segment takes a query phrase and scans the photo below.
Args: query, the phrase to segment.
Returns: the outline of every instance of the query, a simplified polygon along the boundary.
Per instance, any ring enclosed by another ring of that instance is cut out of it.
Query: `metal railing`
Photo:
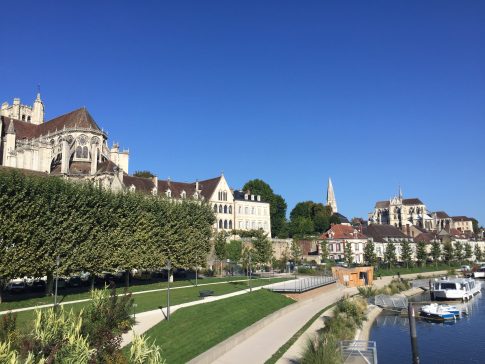
[[[377,349],[375,341],[349,340],[345,340],[340,342],[340,346],[342,357],[343,363],[368,364],[377,364]]]
[[[300,293],[305,292],[309,290],[327,285],[336,282],[336,279],[334,277],[324,276],[317,276],[313,277],[307,277],[298,279],[291,281],[287,281],[276,284],[274,284],[267,289],[277,292],[289,292]]]

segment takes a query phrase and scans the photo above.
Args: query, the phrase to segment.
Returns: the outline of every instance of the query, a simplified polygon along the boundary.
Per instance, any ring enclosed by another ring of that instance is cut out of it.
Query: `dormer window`
[[[155,186],[152,190],[152,195],[156,196],[157,194],[157,189]]]
[[[248,200],[248,194],[245,194],[244,197],[245,200]]]
[[[166,189],[165,195],[166,193],[166,197],[171,198],[171,190],[169,189],[167,191]]]
[[[199,193],[197,191],[193,194],[193,198],[195,199],[199,199]]]
[[[186,197],[186,192],[184,191],[182,191],[180,196],[181,196],[182,199],[185,199]]]
[[[129,191],[131,192],[135,192],[136,188],[134,185],[132,185],[129,187]]]

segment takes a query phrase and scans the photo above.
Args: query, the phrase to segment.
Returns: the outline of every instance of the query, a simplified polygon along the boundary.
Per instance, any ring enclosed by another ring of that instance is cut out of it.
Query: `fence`
[[[343,363],[366,364],[377,364],[377,349],[375,341],[346,340],[340,342],[340,345]]]
[[[337,282],[334,277],[324,276],[316,276],[314,277],[307,277],[294,280],[290,281],[287,281],[271,285],[268,289],[275,292],[285,292],[300,293],[308,291],[312,289],[324,286],[330,284]]]

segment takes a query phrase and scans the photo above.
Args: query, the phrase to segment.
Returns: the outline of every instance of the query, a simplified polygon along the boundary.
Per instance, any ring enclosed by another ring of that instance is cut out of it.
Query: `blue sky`
[[[261,178],[286,199],[290,209],[300,200],[324,201],[328,176],[332,177],[340,213],[366,217],[376,201],[393,197],[401,184],[405,197],[420,197],[431,210],[446,210],[449,214],[475,216],[485,225],[485,2],[481,1],[275,1],[118,1],[46,2],[20,1],[1,5],[5,14],[0,25],[0,39],[3,49],[0,59],[0,101],[11,101],[16,96],[30,104],[40,83],[48,119],[85,105],[100,125],[108,131],[110,140],[130,149],[130,172],[147,168],[161,177],[185,181],[210,178],[224,172],[231,186],[239,189],[248,179]]]

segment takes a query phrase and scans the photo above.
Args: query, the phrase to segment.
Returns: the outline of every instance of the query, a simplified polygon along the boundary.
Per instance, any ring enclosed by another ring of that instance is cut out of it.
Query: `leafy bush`
[[[43,310],[37,310],[32,332],[17,338],[11,334],[15,332],[15,319],[11,317],[2,321],[0,347],[0,363],[18,364],[22,363],[33,364],[62,364],[66,363],[85,364],[97,363],[112,364],[125,364],[129,362],[122,354],[120,348],[121,334],[129,330],[134,323],[130,315],[133,300],[130,294],[117,296],[115,290],[110,292],[105,289],[93,291],[90,303],[85,310],[77,314],[72,311],[66,312],[60,307]],[[159,348],[153,344],[149,345],[144,338],[136,337],[137,343],[135,354],[130,363],[137,364],[155,364],[164,363],[161,357]]]
[[[365,287],[358,287],[358,291],[361,296],[367,298],[373,297],[377,295],[378,294],[378,290],[375,288],[371,286],[367,286]]]
[[[307,346],[301,359],[301,363],[308,364],[341,363],[342,359],[338,344],[340,340],[349,340],[353,339],[357,328],[361,327],[366,318],[367,303],[362,299],[357,298],[351,299],[347,298],[343,298],[337,302],[333,312],[333,316],[325,323],[325,327],[321,330],[316,338],[307,342]]]

